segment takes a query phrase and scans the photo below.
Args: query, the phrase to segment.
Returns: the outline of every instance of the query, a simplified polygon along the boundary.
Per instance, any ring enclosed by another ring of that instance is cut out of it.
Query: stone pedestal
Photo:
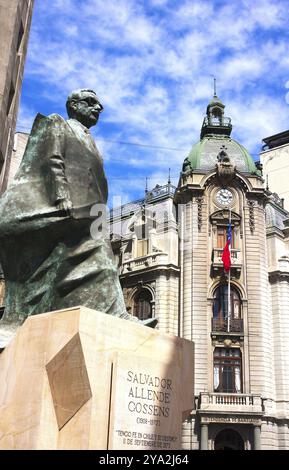
[[[180,449],[181,424],[193,407],[193,344],[189,341],[174,337],[135,323],[82,307],[76,307],[55,312],[29,317],[18,331],[12,342],[0,355],[0,449],[146,449]]]

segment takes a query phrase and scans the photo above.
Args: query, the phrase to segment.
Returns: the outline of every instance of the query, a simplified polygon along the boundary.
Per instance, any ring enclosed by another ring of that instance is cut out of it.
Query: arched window
[[[144,320],[152,317],[152,296],[149,290],[147,289],[142,289],[141,291],[137,293],[134,299],[133,310],[134,317],[135,316],[137,316],[140,320]]]
[[[222,116],[222,112],[220,108],[216,107],[212,109],[212,119],[211,119],[213,124],[221,124]]]
[[[228,324],[228,284],[221,284],[215,291],[214,295],[213,308],[213,331],[226,331]],[[230,318],[229,325],[230,331],[243,331],[242,311],[242,307],[241,300],[239,293],[235,287],[231,285],[230,292]]]
[[[231,393],[242,393],[242,367],[241,353],[240,349],[236,348],[215,348],[214,353],[214,392]]]

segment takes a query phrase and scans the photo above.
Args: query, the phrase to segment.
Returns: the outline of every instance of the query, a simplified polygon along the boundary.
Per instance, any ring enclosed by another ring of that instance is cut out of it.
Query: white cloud
[[[32,109],[24,105],[20,106],[20,111],[18,116],[17,127],[17,131],[24,132],[30,132],[33,122],[35,118],[35,111]]]
[[[262,138],[288,126],[289,118],[285,84],[289,79],[288,40],[288,9],[285,1],[259,0],[255,2],[241,0],[237,2],[185,0],[174,1],[158,0],[141,1],[129,0],[42,0],[36,3],[25,80],[37,82],[38,95],[48,114],[63,109],[67,94],[73,89],[87,86],[95,89],[106,109],[94,134],[99,139],[101,150],[108,165],[114,162],[119,165],[119,173],[134,171],[136,179],[144,174],[155,174],[154,178],[166,174],[169,166],[178,174],[187,149],[197,140],[205,111],[213,91],[213,75],[217,77],[217,93],[227,106],[225,113],[233,118],[234,135],[247,145],[252,153],[256,153]],[[143,144],[180,149],[175,151],[120,145],[100,141],[102,136],[108,140],[139,142]],[[28,123],[32,114],[39,105],[25,99],[19,122]],[[138,186],[129,180],[131,194],[136,194]],[[123,188],[128,191],[128,183]]]

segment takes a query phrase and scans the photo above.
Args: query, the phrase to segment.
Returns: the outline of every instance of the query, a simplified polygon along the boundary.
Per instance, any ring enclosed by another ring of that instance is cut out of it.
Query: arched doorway
[[[147,289],[142,289],[135,295],[134,299],[133,308],[133,315],[138,317],[141,320],[145,320],[149,318],[152,318],[152,296],[151,292]]]
[[[239,433],[231,429],[226,429],[218,433],[215,439],[214,448],[216,450],[244,450],[244,442]]]

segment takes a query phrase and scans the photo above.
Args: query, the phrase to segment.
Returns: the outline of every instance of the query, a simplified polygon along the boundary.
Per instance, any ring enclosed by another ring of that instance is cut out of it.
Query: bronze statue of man
[[[67,121],[55,113],[47,117],[37,114],[21,165],[12,184],[0,199],[0,257],[6,284],[5,312],[0,324],[0,329],[13,327],[22,323],[27,316],[74,306],[81,305],[107,313],[135,321],[138,320],[127,313],[109,240],[103,236],[92,238],[90,232],[91,225],[99,215],[90,215],[99,212],[91,209],[107,203],[107,183],[103,167],[103,162],[88,128],[97,123],[100,113],[103,109],[94,91],[87,89],[72,91],[67,100],[67,112],[69,117]],[[145,324],[155,327],[156,319],[149,319]]]

